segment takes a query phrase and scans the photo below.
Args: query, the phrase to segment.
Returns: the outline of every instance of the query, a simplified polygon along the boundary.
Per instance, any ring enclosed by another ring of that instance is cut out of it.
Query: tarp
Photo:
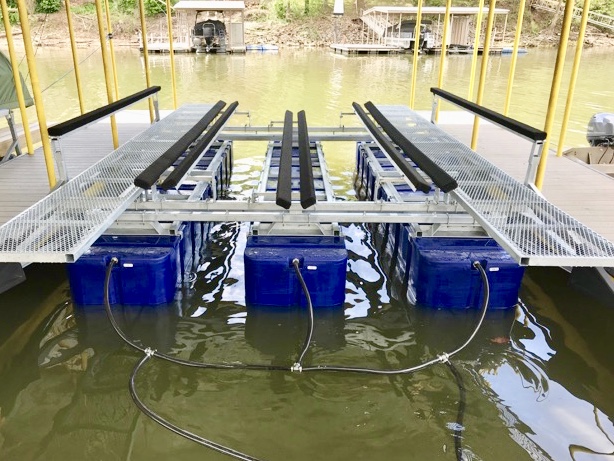
[[[17,97],[17,93],[15,87],[11,64],[9,59],[0,51],[0,109],[14,109],[19,107]],[[33,105],[33,101],[25,84],[24,78],[20,74],[21,81],[26,107]]]

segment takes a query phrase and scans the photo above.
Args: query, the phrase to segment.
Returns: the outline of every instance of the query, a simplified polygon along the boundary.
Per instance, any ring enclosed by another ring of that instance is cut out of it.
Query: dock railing
[[[160,120],[157,97],[157,93],[161,90],[161,86],[153,86],[106,105],[98,108],[48,128],[48,133],[52,143],[56,162],[58,170],[59,179],[58,186],[64,183],[68,180],[68,176],[62,154],[61,145],[60,141],[62,137],[82,128],[88,126],[114,114],[134,104],[145,99],[152,98],[155,114],[155,123]]]
[[[486,120],[531,142],[532,144],[527,170],[524,181],[525,185],[535,188],[535,175],[539,160],[542,154],[544,141],[547,137],[547,133],[504,115],[460,97],[439,88],[432,87],[431,91],[434,95],[433,105],[432,109],[431,122],[434,123],[435,117],[440,99],[447,101],[477,116]]]

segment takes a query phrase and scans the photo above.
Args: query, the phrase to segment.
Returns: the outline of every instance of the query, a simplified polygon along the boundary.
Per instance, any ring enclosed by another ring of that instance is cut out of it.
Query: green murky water
[[[597,460],[614,458],[614,338],[614,310],[568,288],[566,272],[558,269],[528,269],[520,295],[522,303],[516,310],[490,313],[474,342],[453,360],[458,374],[441,364],[409,376],[386,377],[345,374],[294,374],[277,372],[192,370],[153,360],[136,379],[140,395],[150,407],[178,426],[261,459],[272,460],[456,460],[455,433],[467,460]],[[120,343],[100,308],[77,308],[71,304],[64,267],[53,265],[29,266],[27,282],[0,296],[0,460],[181,460],[226,458],[168,432],[141,414],[133,404],[128,391],[128,378],[140,356]],[[353,102],[404,103],[408,100],[410,63],[408,57],[347,57],[320,51],[285,51],[275,54],[249,54],[245,56],[177,56],[179,103],[237,99],[252,115],[253,125],[280,119],[285,109],[306,110],[309,124],[334,125]],[[242,251],[246,227],[230,222],[211,228],[211,243],[201,249],[201,264],[193,287],[183,290],[174,304],[162,309],[117,309],[117,318],[128,334],[148,346],[194,361],[292,364],[305,334],[305,318],[298,312],[267,313],[248,311],[244,304]],[[314,344],[306,363],[380,367],[407,367],[461,344],[476,322],[476,312],[447,312],[418,309],[407,303],[402,288],[387,268],[387,257],[368,227],[350,226],[345,229],[350,257],[344,310],[317,314]],[[614,96],[610,82],[612,63],[607,53],[589,50],[577,92],[577,109],[567,143],[582,144],[586,121],[596,111],[613,110]],[[534,51],[520,59],[511,115],[535,126],[543,124],[554,52]],[[249,143],[238,147],[232,195],[246,196],[258,178],[264,152],[263,144]],[[353,145],[324,146],[338,196],[352,197]],[[78,112],[72,80],[65,78],[44,93],[50,120],[61,120]],[[128,94],[144,87],[140,55],[130,51],[119,54],[121,93]],[[41,49],[38,56],[43,88],[66,72],[70,60],[67,52]],[[509,58],[497,57],[492,59],[485,105],[502,107]],[[83,63],[89,109],[104,103],[104,82],[99,76],[99,62],[90,58]],[[429,87],[436,83],[438,58],[421,57],[417,109],[430,109]],[[444,87],[460,94],[465,91],[470,58],[458,56],[450,58]],[[168,56],[152,56],[154,83],[162,84],[161,107],[171,109]]]

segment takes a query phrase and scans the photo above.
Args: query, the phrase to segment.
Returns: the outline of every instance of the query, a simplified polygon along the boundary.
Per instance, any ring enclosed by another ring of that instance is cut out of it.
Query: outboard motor
[[[588,124],[587,133],[587,140],[591,146],[605,146],[614,145],[614,113],[598,113],[592,116]]]
[[[225,26],[222,21],[210,19],[208,20],[196,23],[196,24],[192,31],[192,43],[197,52],[226,52],[225,33]]]

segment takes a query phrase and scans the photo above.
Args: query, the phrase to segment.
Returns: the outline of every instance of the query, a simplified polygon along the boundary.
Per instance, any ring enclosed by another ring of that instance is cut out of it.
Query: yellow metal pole
[[[114,102],[113,91],[111,81],[111,76],[109,75],[107,51],[105,39],[106,39],[104,32],[103,15],[101,3],[102,0],[95,0],[96,11],[98,24],[99,38],[101,46],[101,52],[104,72],[108,103],[110,104]],[[111,123],[111,128],[114,148],[117,149],[119,145],[115,115],[110,117]]]
[[[110,14],[110,0],[105,0],[105,9],[107,32],[107,36],[109,44],[110,55],[111,59],[111,66],[113,75],[115,94],[115,100],[119,99],[119,95],[118,76],[115,55],[114,51],[113,36]]]
[[[32,43],[32,39],[28,19],[28,11],[24,0],[17,0],[18,9],[25,51],[29,69],[31,82],[41,137],[49,184],[52,189],[56,184],[56,180],[55,169],[52,150],[47,130],[46,116],[43,103]]]
[[[577,78],[581,60],[583,45],[588,19],[590,4],[590,0],[584,0],[583,8],[580,27],[576,44],[576,48],[573,66],[570,80],[565,109],[557,151],[557,156],[561,156],[563,148],[571,110]]]
[[[410,108],[414,109],[415,103],[415,93],[417,80],[418,64],[418,51],[420,43],[421,30],[422,8],[423,4],[423,0],[418,0],[418,6],[416,22],[416,26],[414,36],[413,66],[412,69],[412,77],[410,93]],[[399,25],[400,28],[401,21]]]
[[[551,88],[544,130],[548,134],[544,143],[541,156],[536,175],[535,186],[541,190],[543,184],[549,149],[550,137],[553,126],[554,118],[561,82],[566,54],[569,35],[573,14],[574,2],[570,0],[566,2],[562,28],[560,38],[559,45]]]
[[[477,67],[477,61],[481,32],[481,27],[483,16],[484,0],[479,0],[479,9],[476,20],[476,24],[471,66],[469,84],[468,99],[471,100],[473,99],[474,84],[476,67]]]
[[[144,5],[144,0],[139,0],[139,8],[141,27],[141,33],[143,48],[143,54],[145,70],[145,74],[146,84],[148,88],[151,86],[151,79],[150,72],[148,51],[147,42],[147,36]],[[152,124],[155,119],[153,102],[152,98],[148,98],[149,103],[150,121]]]
[[[506,97],[503,114],[508,115],[512,92],[516,66],[521,33],[522,29],[525,5],[525,0],[520,0],[518,13],[518,17],[513,48],[512,58],[510,66],[510,70],[508,80]]]
[[[84,102],[81,84],[77,50],[74,34],[74,31],[72,21],[72,15],[70,9],[70,0],[65,0],[65,6],[71,46],[73,61],[74,70],[76,82],[77,90],[81,114],[85,113]]]
[[[177,109],[177,98],[176,81],[175,64],[174,57],[173,38],[171,8],[170,0],[166,0],[167,18],[168,31],[171,71],[172,90],[173,96],[173,105],[174,109]]]
[[[478,88],[478,92],[476,100],[476,104],[481,105],[483,98],[486,80],[486,76],[488,68],[488,62],[493,24],[495,14],[496,0],[489,0],[489,8],[483,51]],[[477,146],[479,127],[479,117],[475,116],[472,135],[471,149],[475,151]]]
[[[9,17],[9,12],[6,0],[0,0],[2,14],[11,64],[17,97],[26,141],[27,151],[30,155],[34,154],[33,143],[26,111],[25,100],[23,94],[23,89],[19,72],[19,64],[15,53],[15,49]]]
[[[444,24],[441,51],[438,82],[438,87],[442,89],[443,83],[443,79],[445,67],[445,62],[447,51],[447,42],[448,38],[449,26],[451,4],[451,0],[446,0],[446,9],[444,17]],[[434,118],[435,123],[438,122],[439,111],[440,105],[437,105]]]

